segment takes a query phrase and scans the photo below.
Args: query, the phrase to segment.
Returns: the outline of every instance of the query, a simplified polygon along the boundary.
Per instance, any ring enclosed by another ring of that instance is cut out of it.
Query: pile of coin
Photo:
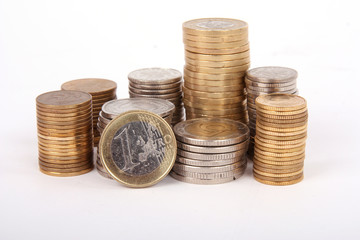
[[[93,166],[93,149],[92,116],[91,95],[87,93],[76,91],[55,91],[39,95],[36,99],[37,122],[39,161],[40,171],[46,174],[54,176],[73,176],[83,174],[92,170]]]
[[[185,119],[185,114],[183,105],[182,100],[182,92],[181,88],[182,82],[182,76],[180,72],[174,69],[158,68],[145,68],[143,69],[139,69],[132,72],[128,75],[129,83],[129,96],[132,98],[142,97],[149,98],[158,98],[167,100],[171,102],[175,105],[175,112],[173,113],[172,124],[173,125]]]
[[[306,100],[299,96],[289,94],[273,93],[275,94],[262,95],[256,98],[256,102],[257,117],[254,156],[253,160],[254,164],[253,174],[256,180],[262,183],[273,185],[288,185],[300,182],[303,178],[303,171],[305,155],[305,149],[307,133],[307,124],[308,114]]]
[[[61,90],[72,90],[81,91],[89,93],[92,97],[93,115],[93,124],[94,144],[96,147],[100,139],[100,133],[96,130],[97,121],[102,105],[106,102],[111,100],[116,99],[116,91],[117,85],[114,81],[105,79],[97,78],[84,78],[86,79],[81,79],[69,81],[61,85]]]
[[[256,131],[256,111],[255,100],[258,96],[271,93],[284,93],[293,94],[297,95],[298,93],[296,82],[297,76],[298,75],[296,70],[290,68],[273,66],[269,66],[265,67],[260,67],[248,70],[245,79],[247,94],[247,102],[249,117],[250,138],[249,153],[249,157],[252,158],[254,149],[254,139]]]
[[[249,130],[247,126],[240,122],[228,119],[216,118],[197,118],[179,123],[174,127],[174,131],[177,141],[178,148],[176,161],[170,175],[180,181],[197,184],[215,184],[228,182],[239,178],[245,171],[247,164],[246,155],[249,139]]]
[[[246,102],[246,93],[244,79],[245,72],[250,67],[250,61],[248,35],[248,26],[246,22],[240,20],[219,18],[207,18],[191,20],[183,23],[183,40],[185,47],[184,88],[184,103],[187,119],[213,117],[226,118],[240,121],[244,123],[248,123],[248,116]]]
[[[99,153],[101,157],[101,161],[106,170],[112,178],[129,187],[147,187],[155,184],[163,179],[170,171],[174,164],[176,156],[176,140],[171,126],[162,118],[158,115],[147,111],[128,111],[118,116],[109,123],[103,131],[99,145]]]
[[[134,110],[145,110],[156,114],[163,118],[166,122],[170,125],[172,121],[172,116],[175,110],[175,106],[170,102],[166,100],[155,98],[132,98],[128,99],[121,99],[110,101],[104,104],[101,111],[99,115],[99,119],[97,124],[97,128],[100,133],[101,134],[109,123],[111,122],[111,120],[123,113]],[[111,178],[109,174],[106,171],[100,159],[99,149],[98,147],[97,154],[96,167],[101,176]]]

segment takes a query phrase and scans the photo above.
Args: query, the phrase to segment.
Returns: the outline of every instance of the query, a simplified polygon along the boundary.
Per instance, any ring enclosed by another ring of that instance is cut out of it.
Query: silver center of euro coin
[[[209,20],[211,21],[197,23],[197,26],[202,28],[211,29],[227,29],[233,27],[234,25],[233,23],[229,22],[214,20]]]
[[[130,175],[144,175],[150,173],[160,166],[165,156],[165,143],[160,131],[155,127],[147,122],[141,121],[134,122],[130,122],[119,129],[116,133],[111,143],[111,152],[112,158],[118,168]]]

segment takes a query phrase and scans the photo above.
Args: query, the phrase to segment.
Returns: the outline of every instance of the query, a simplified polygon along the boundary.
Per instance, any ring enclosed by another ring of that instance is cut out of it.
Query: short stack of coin
[[[260,67],[248,70],[245,80],[247,93],[247,102],[249,117],[250,138],[249,153],[249,157],[252,158],[254,149],[254,139],[256,131],[256,111],[255,100],[258,96],[271,93],[285,93],[298,95],[296,80],[298,75],[296,70],[290,68],[273,66],[268,66],[266,67]]]
[[[262,95],[255,100],[256,105],[257,115],[255,143],[254,156],[253,160],[254,166],[253,170],[255,179],[260,182],[271,185],[288,185],[300,182],[303,178],[303,171],[305,155],[305,149],[307,133],[307,124],[308,114],[306,100],[299,96],[289,94],[273,93],[274,94]]]
[[[83,174],[92,170],[93,166],[93,139],[91,95],[85,92],[73,91],[55,91],[39,95],[36,99],[37,121],[39,159],[40,171],[46,174],[54,176],[73,176]]]
[[[100,139],[100,134],[96,128],[97,122],[102,105],[106,102],[111,100],[116,99],[116,91],[117,85],[114,81],[105,79],[97,78],[84,78],[86,79],[81,79],[69,81],[61,85],[61,90],[72,90],[81,91],[89,93],[92,97],[93,115],[93,124],[94,144],[96,147]]]
[[[184,88],[184,103],[187,119],[213,117],[226,118],[240,121],[247,124],[248,118],[244,77],[245,73],[250,65],[250,61],[248,35],[248,26],[246,22],[240,20],[219,18],[207,18],[191,20],[183,23],[183,40],[185,47]]]
[[[228,119],[216,118],[199,118],[182,122],[175,125],[174,130],[178,145],[177,158],[171,173],[171,176],[180,181],[197,184],[215,184],[228,182],[237,179],[244,173],[247,164],[246,155],[249,139],[249,130],[247,126],[240,122]]]
[[[128,75],[129,83],[129,94],[131,98],[143,97],[148,98],[158,98],[167,100],[171,102],[175,105],[175,112],[173,113],[172,124],[173,125],[185,119],[185,114],[183,105],[182,100],[182,92],[181,88],[182,84],[182,76],[180,72],[174,69],[158,68],[145,68],[143,69],[139,69],[132,72]]]
[[[112,119],[123,113],[134,110],[145,110],[156,114],[163,118],[170,126],[172,121],[172,116],[175,110],[175,106],[170,102],[166,100],[162,99],[154,98],[130,98],[128,99],[121,99],[110,101],[104,104],[101,111],[99,116],[99,120],[97,124],[97,128],[100,133],[101,134]],[[101,176],[111,178],[106,171],[103,166],[100,159],[99,154],[99,149],[97,149],[97,154],[96,167]]]

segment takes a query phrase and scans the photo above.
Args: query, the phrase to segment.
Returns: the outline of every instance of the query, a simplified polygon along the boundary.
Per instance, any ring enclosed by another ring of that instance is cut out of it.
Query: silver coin
[[[244,164],[244,162],[239,161],[228,165],[212,167],[204,167],[192,166],[176,162],[173,167],[173,171],[177,172],[178,170],[181,171],[191,172],[200,173],[217,173],[231,171],[238,168],[242,167]]]
[[[246,140],[238,144],[234,144],[229,146],[225,146],[217,147],[211,146],[213,147],[198,146],[186,144],[179,141],[177,141],[177,144],[178,148],[183,149],[183,150],[198,153],[206,153],[210,154],[215,153],[215,154],[220,153],[224,153],[238,151],[245,149],[248,147],[248,140]]]
[[[204,146],[225,146],[234,144],[239,143],[247,139],[249,135],[248,127],[244,124],[233,120],[228,119],[216,118],[203,118],[199,119],[194,119],[185,121],[178,124],[174,127],[174,131],[177,139],[182,142],[193,145]]]
[[[182,170],[173,168],[172,171],[182,176],[200,179],[211,179],[226,178],[231,177],[236,174],[243,171],[243,167],[240,167],[229,171],[223,172],[206,173],[192,172]]]
[[[245,77],[246,88],[247,87],[251,86],[254,87],[271,88],[287,87],[289,86],[296,85],[296,79],[292,79],[287,82],[277,83],[264,83],[252,81],[252,80]]]
[[[182,92],[181,90],[177,92],[173,93],[165,94],[140,94],[133,92],[129,90],[129,95],[130,97],[134,97],[139,98],[139,97],[146,98],[159,98],[168,100],[169,99],[176,99],[180,97],[182,97]]]
[[[181,91],[181,88],[164,89],[160,90],[149,90],[145,89],[135,88],[129,85],[128,87],[130,91],[137,94],[152,95],[157,95],[168,94],[175,93]]]
[[[170,172],[170,176],[171,176],[175,179],[183,182],[195,184],[209,185],[210,184],[220,184],[229,182],[237,179],[241,177],[245,171],[247,169],[243,169],[242,171],[230,177],[226,178],[210,179],[212,180],[206,179],[207,180],[202,179],[198,179],[189,177],[185,177],[178,174],[172,171]]]
[[[233,158],[218,160],[205,160],[207,161],[201,160],[190,159],[188,158],[182,157],[178,155],[176,161],[176,162],[192,166],[205,167],[211,167],[222,166],[231,164],[241,161],[239,162],[244,162],[246,159],[246,157],[244,161],[244,153],[243,156],[238,156]]]
[[[110,101],[104,104],[102,108],[102,116],[110,119],[114,118],[122,113],[133,110],[144,110],[152,112],[162,117],[169,115],[175,110],[175,105],[170,102],[166,100],[161,99],[147,98],[130,98],[126,99],[119,99]]]
[[[101,169],[97,166],[96,165],[97,172],[103,177],[113,180],[113,178],[106,172]]]
[[[294,89],[296,89],[296,83],[295,85],[291,85],[284,87],[261,87],[247,86],[247,90],[248,89],[255,92],[255,91],[260,92],[267,93],[282,92],[289,91],[294,92]]]
[[[288,82],[292,80],[297,78],[297,71],[293,69],[284,67],[270,66],[266,66],[268,67],[260,67],[248,70],[247,73],[246,77],[251,80],[256,82],[269,83],[275,83]]]
[[[133,83],[142,84],[154,85],[159,84],[169,84],[180,81],[182,77],[182,75],[180,71],[174,69],[160,68],[143,68],[145,69],[140,69],[133,71],[128,75],[128,79],[132,81]]]
[[[168,84],[157,84],[153,85],[143,84],[139,84],[135,83],[130,80],[129,81],[129,85],[135,88],[141,89],[154,90],[158,90],[175,89],[181,89],[181,87],[183,82],[181,79],[180,81]]]
[[[259,96],[260,95],[266,95],[270,93],[275,93],[275,92],[268,92],[260,91],[256,91],[249,89],[247,89],[248,93],[251,94]],[[277,94],[278,93],[284,93],[291,94],[296,91],[296,86],[295,88],[287,90],[281,91],[276,91]]]
[[[229,159],[233,159],[234,158],[244,156],[242,155],[246,152],[245,150],[241,150],[233,152],[216,154],[210,154],[196,153],[185,151],[181,149],[178,149],[177,152],[178,155],[182,157],[192,159],[194,160],[209,161]]]

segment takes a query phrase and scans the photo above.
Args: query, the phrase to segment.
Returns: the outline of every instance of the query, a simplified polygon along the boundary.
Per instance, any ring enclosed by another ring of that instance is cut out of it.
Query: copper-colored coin
[[[38,128],[38,129],[37,133],[43,135],[41,136],[52,137],[60,137],[58,138],[65,137],[63,138],[69,137],[80,136],[84,135],[91,136],[93,133],[91,128],[85,131],[73,132],[74,133],[69,132],[65,133],[51,132],[47,131],[43,131]]]
[[[90,167],[90,168],[76,172],[65,173],[61,173],[57,172],[47,171],[41,168],[40,169],[41,172],[43,173],[51,176],[64,177],[76,176],[84,174],[90,172],[93,168],[94,167]]]
[[[79,107],[70,108],[66,109],[48,108],[40,106],[37,103],[36,108],[36,109],[39,114],[47,116],[47,114],[77,114],[75,113],[83,114],[83,112],[87,112],[92,110],[92,105],[91,101],[86,104],[86,105]]]
[[[55,119],[55,118],[51,120],[47,120],[39,117],[37,117],[37,122],[41,124],[50,125],[68,126],[74,125],[81,124],[88,122],[90,120],[92,120],[92,116],[91,114],[87,114],[86,118],[74,119],[70,119],[67,121],[64,119]],[[64,121],[61,121],[62,120]]]
[[[235,108],[216,110],[206,110],[198,108],[191,108],[187,107],[189,108],[185,108],[187,112],[198,113],[198,114],[219,115],[229,115],[244,114],[245,110],[242,108]]]
[[[270,135],[257,130],[256,133],[256,135],[261,137],[262,138],[271,140],[282,141],[291,141],[301,139],[303,139],[307,137],[307,133],[305,130],[305,132],[294,135],[288,135],[290,136],[282,135],[278,136],[276,135]]]
[[[67,137],[55,137],[44,135],[40,133],[37,134],[38,138],[39,138],[52,141],[59,141],[78,140],[85,140],[89,139],[89,135],[91,134],[85,134],[73,136]]]
[[[254,152],[254,156],[253,161],[257,161],[266,164],[280,166],[285,166],[297,164],[304,163],[305,155],[305,153],[299,156],[294,157],[290,158],[290,157],[285,158],[281,158],[271,157],[261,155]]]
[[[269,185],[280,186],[290,185],[298,183],[302,181],[303,179],[303,175],[297,179],[289,181],[269,181],[258,178],[254,176],[255,180],[256,180],[261,183]]]
[[[102,95],[115,91],[117,85],[114,81],[106,79],[96,78],[83,78],[85,79],[80,79],[69,81],[63,84],[62,83],[61,89],[64,90],[74,90],[86,92],[92,94],[97,94]]]
[[[37,106],[44,108],[58,109],[62,109],[67,110],[84,106],[87,106],[91,101],[91,95],[87,93],[78,91],[54,91],[52,92],[48,92],[40,95],[36,98],[36,102]]]
[[[42,148],[41,145],[38,145],[38,149],[39,153],[49,156],[66,157],[77,156],[75,155],[90,153],[88,152],[92,151],[92,148],[86,148],[84,149],[80,148],[80,150],[74,149],[68,151],[64,150],[53,149],[47,148]]]
[[[78,172],[86,169],[93,168],[93,163],[89,163],[87,164],[82,166],[71,168],[57,168],[47,167],[41,164],[39,164],[39,167],[43,170],[47,171],[48,172],[67,173]]]
[[[281,140],[274,140],[263,138],[260,136],[258,135],[256,136],[257,140],[261,141],[262,144],[266,144],[280,146],[286,146],[290,145],[291,146],[304,144],[306,141],[306,137],[300,139],[287,141]]]
[[[93,116],[92,115],[91,111],[87,112],[82,115],[75,116],[69,117],[65,117],[55,116],[57,117],[50,116],[46,116],[38,114],[37,115],[37,119],[39,119],[43,121],[56,122],[66,122],[77,121],[81,121],[89,119],[89,118]]]
[[[192,118],[190,119],[199,118],[217,118],[215,117],[222,118],[226,118],[236,120],[242,120],[246,121],[247,120],[246,115],[245,113],[241,114],[227,115],[215,115],[205,114],[201,114],[190,112],[187,111],[186,114],[187,118]]]
[[[260,154],[262,158],[264,156],[271,157],[277,159],[282,159],[291,158],[289,159],[293,158],[295,159],[300,157],[301,156],[305,153],[305,149],[301,149],[298,151],[282,153],[276,153],[272,152],[264,151],[260,149],[255,145],[255,150],[254,148],[255,153],[259,154],[260,157]]]
[[[66,169],[70,169],[85,166],[83,165],[88,165],[92,162],[87,161],[83,161],[74,163],[67,164],[61,163],[60,164],[56,163],[49,163],[40,159],[39,160],[39,164],[42,166],[50,168]]]
[[[296,175],[285,177],[271,177],[262,175],[255,172],[253,172],[254,177],[258,178],[256,179],[261,179],[261,180],[277,182],[290,181],[298,179],[302,177],[303,175],[303,171],[300,171],[302,172]]]
[[[302,140],[304,141],[299,141],[298,143],[290,144],[285,144],[287,145],[281,144],[283,145],[275,144],[274,143],[275,141],[274,141],[271,143],[267,143],[263,141],[263,139],[257,136],[255,137],[255,141],[259,147],[263,148],[280,149],[291,149],[300,147],[304,147],[305,145],[305,139]],[[278,142],[284,142],[282,141],[276,141]],[[285,142],[287,142],[286,140]]]
[[[263,118],[259,117],[258,116],[257,121],[264,127],[276,129],[295,129],[299,128],[303,126],[307,126],[307,121],[304,121],[296,123],[272,123],[264,121],[263,122]]]
[[[40,152],[38,153],[40,158],[44,161],[50,162],[51,160],[54,161],[78,161],[84,161],[88,159],[92,159],[93,155],[93,151],[91,150],[88,151],[88,152],[76,154],[75,155],[63,156],[50,155],[46,153]]]
[[[308,118],[307,114],[305,117],[292,119],[275,119],[263,117],[262,115],[258,115],[257,118],[263,125],[269,125],[269,124],[273,125],[277,124],[278,125],[289,125],[302,124],[307,123],[308,119]]]
[[[264,173],[275,174],[290,174],[299,171],[303,171],[303,166],[295,168],[287,168],[279,169],[265,168],[260,166],[255,163],[254,164],[254,170]]]
[[[302,174],[304,169],[302,168],[293,172],[287,173],[278,173],[264,172],[258,169],[254,168],[253,171],[253,172],[257,174],[265,177],[280,178],[285,178],[295,176],[299,174]]]
[[[210,80],[220,81],[225,80],[237,80],[241,82],[243,82],[243,78],[244,74],[243,72],[232,73],[214,74],[205,73],[195,72],[184,68],[184,78],[186,82],[186,77],[195,78],[195,79]]]
[[[258,97],[256,100],[256,105],[262,109],[265,109],[269,111],[287,111],[296,112],[305,108],[306,108],[306,100],[300,96],[289,94],[276,93],[272,93],[272,94],[263,95]]]
[[[281,128],[276,125],[275,126],[277,127],[271,127],[264,125],[257,119],[256,126],[260,128],[265,131],[270,131],[274,133],[273,135],[277,135],[277,133],[290,133],[288,134],[295,132],[301,132],[306,130],[307,128],[307,124],[306,122],[301,125],[301,126],[289,128],[283,127]]]
[[[300,135],[307,132],[307,128],[293,129],[286,129],[284,130],[288,130],[288,132],[282,131],[283,132],[277,131],[275,132],[274,130],[270,129],[268,130],[264,129],[265,127],[261,125],[257,122],[256,127],[256,131],[266,135],[275,136],[287,137],[288,136],[295,136]]]
[[[82,128],[86,126],[91,126],[92,122],[92,119],[90,119],[87,121],[82,123],[70,125],[62,125],[46,124],[39,122],[37,122],[37,126],[39,126],[43,128],[50,129],[68,130],[78,129]]]

